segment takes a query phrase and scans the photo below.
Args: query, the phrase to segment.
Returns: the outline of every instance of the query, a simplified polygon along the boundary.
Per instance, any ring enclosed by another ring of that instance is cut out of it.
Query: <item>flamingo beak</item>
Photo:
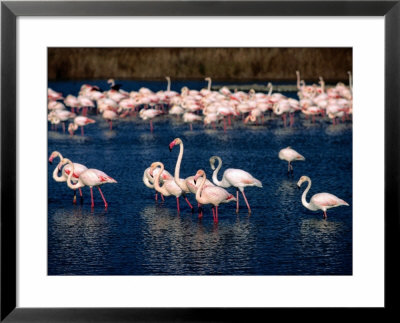
[[[175,144],[175,142],[171,142],[169,145],[169,148],[170,152],[171,152]]]

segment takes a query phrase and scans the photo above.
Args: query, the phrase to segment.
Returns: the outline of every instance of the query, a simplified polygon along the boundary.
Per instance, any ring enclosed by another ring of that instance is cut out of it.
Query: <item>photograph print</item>
[[[49,47],[47,54],[48,72],[47,97],[48,237],[48,275],[132,276],[139,275],[237,275],[256,276],[353,275],[353,145],[352,48],[114,48]]]

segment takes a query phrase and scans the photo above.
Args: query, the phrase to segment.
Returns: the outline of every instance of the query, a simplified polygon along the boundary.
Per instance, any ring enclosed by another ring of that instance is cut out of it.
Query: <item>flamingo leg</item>
[[[112,120],[109,121],[110,129],[111,131],[112,129]]]
[[[93,209],[94,205],[93,194],[93,190],[91,186],[90,188],[91,196],[91,206]]]
[[[218,206],[215,206],[215,217],[216,221],[214,221],[218,223]]]
[[[194,209],[192,205],[190,203],[186,196],[184,196],[184,198],[187,203],[192,210],[193,213]]]
[[[177,205],[177,210],[179,214],[180,212],[179,199],[179,197],[176,197]]]
[[[249,204],[245,195],[244,190],[241,191],[246,203],[246,206],[247,204],[249,215],[251,212],[251,210]]]
[[[84,130],[82,125],[81,128],[81,135],[84,136]]]
[[[74,190],[73,204],[76,204],[76,191],[74,188],[73,192]]]
[[[191,122],[190,125],[190,131],[193,131],[193,127]]]
[[[155,201],[159,200],[158,199],[158,193],[156,191],[155,196]]]
[[[236,202],[237,205],[236,206],[236,213],[240,212],[239,211],[239,191],[237,188],[236,199],[237,204]]]
[[[153,127],[152,120],[150,120],[150,131],[153,132]]]
[[[63,133],[65,133],[65,124],[66,123],[62,122]]]
[[[326,219],[327,219],[327,215],[325,209],[324,212],[323,210],[324,214],[323,218]]]
[[[215,212],[214,207],[212,207],[213,219],[214,222],[216,222]]]
[[[81,188],[77,188],[79,189],[80,196],[82,199],[83,194],[82,196],[82,192]]]
[[[106,209],[108,207],[108,203],[107,203],[101,190],[99,186],[97,186],[97,187],[104,202],[105,206]]]
[[[163,203],[164,202],[164,198],[163,194],[160,193]]]

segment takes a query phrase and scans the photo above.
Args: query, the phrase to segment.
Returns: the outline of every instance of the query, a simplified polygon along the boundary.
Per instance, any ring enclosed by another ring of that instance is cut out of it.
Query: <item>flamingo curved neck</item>
[[[204,189],[204,185],[206,181],[206,176],[205,172],[202,176],[202,179],[199,187],[196,193],[196,200],[200,203],[204,204],[202,200],[202,197],[201,197],[203,189]]]
[[[222,160],[221,158],[217,156],[216,159],[218,160],[218,164],[217,168],[214,171],[212,177],[212,179],[214,183],[215,184],[219,186],[223,186],[223,185],[222,181],[219,181],[217,177],[217,175],[219,171],[222,166]]]
[[[68,187],[72,189],[76,189],[84,186],[81,181],[79,177],[78,180],[74,185],[71,180],[74,173],[74,166],[72,162],[70,161],[69,161],[66,163],[71,165],[71,171],[68,175],[67,182]]]
[[[52,175],[54,180],[58,182],[64,182],[65,180],[63,176],[58,176],[59,168],[60,165],[62,160],[63,160],[63,156],[57,151],[55,152],[57,156],[55,156],[60,158],[60,162],[59,163],[55,168]]]
[[[311,184],[311,180],[309,179],[307,179],[308,184],[302,195],[302,202],[303,206],[309,209],[310,209],[310,202],[309,204],[306,200],[306,196],[309,190],[310,190]]]
[[[163,186],[160,186],[159,181],[161,175],[164,170],[164,165],[161,163],[158,164],[159,167],[160,165],[160,170],[156,175],[155,179],[154,180],[154,186],[156,190],[166,196],[170,195],[167,193],[169,192],[165,192],[164,185],[166,184],[163,184]]]

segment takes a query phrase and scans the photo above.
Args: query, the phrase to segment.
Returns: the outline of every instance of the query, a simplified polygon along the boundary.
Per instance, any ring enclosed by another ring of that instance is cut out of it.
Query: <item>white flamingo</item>
[[[144,172],[143,177],[143,181],[146,186],[151,189],[155,189],[154,184],[154,179],[155,181],[154,175],[155,177],[160,170],[160,168],[159,167],[155,168],[153,172],[153,175],[150,174],[150,167],[148,167]],[[161,185],[165,180],[171,180],[174,178],[173,177],[168,171],[164,170],[160,177],[160,178]],[[157,194],[158,192],[156,190],[155,199],[156,201],[158,198]],[[163,201],[164,201],[164,198],[162,194],[160,194]]]
[[[223,177],[221,181],[218,180],[217,175],[222,165],[222,159],[218,156],[212,156],[210,159],[210,167],[214,170],[212,178],[214,184],[222,187],[226,188],[231,186],[236,187],[237,191],[236,197],[237,203],[236,212],[239,213],[239,189],[243,196],[245,201],[248,208],[248,212],[251,213],[251,209],[244,192],[244,188],[248,186],[253,186],[262,187],[262,183],[257,179],[255,178],[249,173],[240,169],[236,169],[230,168],[225,170]],[[215,160],[218,160],[219,163],[217,168],[215,168]]]
[[[309,203],[306,200],[306,196],[311,186],[311,179],[307,176],[302,176],[299,180],[297,185],[300,190],[302,183],[307,181],[308,185],[302,195],[302,199],[301,199],[303,206],[312,211],[322,210],[324,214],[324,219],[328,218],[327,217],[326,211],[331,208],[341,206],[349,206],[348,203],[332,194],[328,193],[318,193],[312,196]]]
[[[105,208],[107,208],[108,204],[99,186],[108,183],[117,183],[117,181],[105,173],[99,170],[95,169],[88,169],[81,173],[77,181],[74,185],[71,180],[74,172],[75,172],[74,165],[68,158],[64,158],[61,164],[67,164],[71,165],[71,170],[72,170],[68,176],[67,180],[67,184],[70,188],[74,189],[85,186],[89,186],[91,194],[91,205],[92,209],[94,206],[93,191],[93,187],[95,186],[97,187],[104,202]]]
[[[204,170],[198,170],[194,178],[195,183],[199,177],[202,177],[199,188],[196,193],[196,199],[200,205],[209,204],[215,205],[212,209],[213,214],[214,222],[218,222],[218,208],[219,204],[223,203],[227,203],[236,200],[234,196],[221,187],[215,186],[205,186],[206,180],[207,182],[206,175]]]
[[[288,163],[288,175],[289,173],[293,174],[293,167],[291,164],[291,162],[296,161],[304,161],[305,159],[305,157],[300,154],[289,146],[285,148],[280,150],[278,156],[281,160],[286,160]]]
[[[49,163],[52,164],[54,159],[55,158],[59,157],[60,158],[60,162],[59,163],[54,170],[52,176],[53,174],[53,179],[57,182],[67,182],[68,176],[71,172],[72,171],[72,167],[70,165],[66,165],[66,166],[62,168],[62,175],[58,176],[59,171],[61,170],[63,157],[61,153],[57,151],[53,151],[50,156],[49,159]],[[72,176],[72,180],[75,184],[77,182],[80,175],[86,170],[87,170],[87,167],[81,164],[77,163],[73,163],[74,167],[74,171]],[[73,189],[74,193],[73,203],[76,204],[76,191],[77,190]],[[79,190],[80,196],[82,199],[82,192],[80,187],[78,188]]]
[[[160,162],[154,162],[151,166],[150,171],[150,175],[155,177],[154,178],[154,186],[156,190],[160,193],[165,196],[169,196],[174,195],[176,198],[177,206],[177,210],[179,214],[180,212],[179,197],[183,194],[181,189],[172,178],[172,180],[165,180],[162,186],[160,186],[160,176],[164,170],[164,164]],[[153,174],[153,170],[158,167],[160,167],[160,171],[154,176]]]

